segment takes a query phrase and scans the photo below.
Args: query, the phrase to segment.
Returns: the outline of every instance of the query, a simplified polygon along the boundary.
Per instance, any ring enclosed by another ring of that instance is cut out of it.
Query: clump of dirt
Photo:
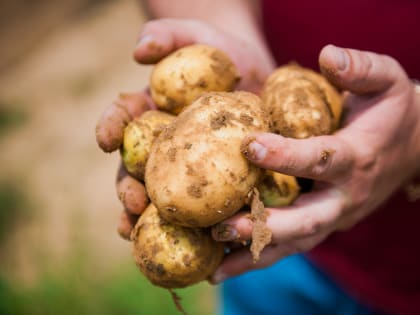
[[[260,259],[260,255],[262,251],[271,241],[272,236],[272,232],[266,225],[267,216],[267,212],[264,207],[264,205],[259,198],[259,194],[258,189],[254,188],[251,199],[251,213],[249,217],[253,223],[252,236],[252,241],[250,249],[252,254],[254,263],[255,263]]]
[[[220,112],[219,112],[211,119],[210,124],[212,130],[218,130],[229,125],[234,117],[234,115],[230,112],[226,111],[222,111]]]

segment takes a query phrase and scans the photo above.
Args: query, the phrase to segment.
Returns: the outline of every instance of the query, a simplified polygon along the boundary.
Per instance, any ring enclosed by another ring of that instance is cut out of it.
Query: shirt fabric
[[[287,257],[267,268],[246,273],[240,276],[228,279],[223,283],[221,293],[221,301],[218,314],[225,315],[321,315],[327,314],[342,315],[378,315],[380,314],[355,300],[345,292],[325,274],[317,269],[307,258],[300,254]]]

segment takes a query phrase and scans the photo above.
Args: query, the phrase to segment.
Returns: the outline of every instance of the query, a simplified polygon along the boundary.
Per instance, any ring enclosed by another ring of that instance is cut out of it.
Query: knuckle
[[[383,59],[384,64],[389,65],[392,69],[396,69],[401,70],[402,68],[399,62],[394,58],[388,55],[381,55],[381,56]]]
[[[337,137],[332,136],[328,136],[322,139],[315,150],[309,163],[309,171],[310,175],[316,178],[325,178],[345,172],[352,162],[353,154],[346,143]]]
[[[316,164],[312,167],[311,171],[310,171],[313,177],[322,177],[327,174],[329,169],[330,169],[331,162],[329,161],[323,160],[323,158],[322,158],[316,162]]]
[[[310,215],[308,215],[304,217],[304,218],[301,222],[300,228],[299,231],[299,235],[304,236],[304,237],[316,235],[322,228],[322,224],[320,220]]]
[[[376,151],[373,147],[366,147],[363,152],[360,152],[359,159],[358,158],[359,165],[358,165],[361,170],[367,172],[365,171],[370,171],[374,169],[376,167],[378,159],[378,155]]]

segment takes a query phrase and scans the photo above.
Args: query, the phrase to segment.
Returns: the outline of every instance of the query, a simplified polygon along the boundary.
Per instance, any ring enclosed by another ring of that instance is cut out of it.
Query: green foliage
[[[28,204],[26,196],[23,189],[21,189],[20,185],[14,181],[9,180],[5,179],[0,179],[0,245],[8,233],[14,228],[17,221],[19,219],[26,213],[26,209]]]
[[[4,134],[7,131],[13,128],[21,125],[25,123],[28,118],[28,114],[25,112],[20,104],[16,104],[8,103],[0,101],[0,135]]]
[[[167,290],[152,286],[139,272],[132,262],[117,269],[111,274],[100,278],[69,266],[66,272],[58,274],[44,274],[35,286],[29,287],[13,285],[0,277],[0,315],[22,315],[26,314],[37,315],[85,315],[116,315],[152,314],[177,315],[182,314],[177,311],[170,294]],[[203,283],[186,289],[176,290],[182,299],[181,303],[188,314],[207,315],[212,314],[212,306],[211,287],[207,284]]]
[[[138,315],[180,315],[168,290],[155,287],[141,274],[135,265],[134,261],[130,258],[125,263],[112,267],[111,271],[97,271],[96,260],[98,256],[88,239],[82,213],[83,209],[75,208],[68,220],[72,230],[70,248],[65,262],[55,266],[46,255],[33,256],[32,261],[38,273],[35,280],[28,283],[16,281],[21,277],[4,272],[10,268],[3,268],[4,261],[0,259],[0,315]],[[13,229],[15,234],[21,225],[26,224],[28,219],[40,211],[25,193],[25,187],[16,182],[0,178],[0,235],[7,236]],[[190,288],[175,290],[181,298],[181,303],[188,315],[209,315],[214,313],[215,303],[213,295],[213,289],[208,283],[202,283]],[[6,259],[7,253],[3,253]],[[0,257],[2,254],[0,246]]]

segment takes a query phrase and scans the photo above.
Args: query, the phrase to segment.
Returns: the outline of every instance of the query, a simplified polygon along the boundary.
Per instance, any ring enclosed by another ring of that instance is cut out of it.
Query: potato
[[[299,194],[300,188],[296,179],[294,176],[287,175],[271,171],[266,171],[262,180],[259,184],[257,188],[260,194],[260,197],[265,207],[278,207],[290,205],[297,197]]]
[[[160,109],[177,115],[184,107],[190,104],[199,96],[204,92],[217,91],[233,91],[240,78],[237,69],[233,63],[225,53],[215,48],[205,45],[198,44],[181,48],[160,61],[154,68],[151,77],[150,88],[152,99]]]
[[[256,185],[262,174],[261,170],[249,162],[241,153],[241,143],[249,133],[268,131],[268,121],[266,115],[261,107],[261,101],[259,97],[251,93],[245,92],[235,92],[231,93],[213,92],[201,96],[181,113],[174,122],[164,129],[153,145],[146,168],[145,182],[147,190],[152,201],[158,209],[162,217],[172,223],[192,227],[207,227],[219,222],[231,216],[244,205],[248,195]]]
[[[133,247],[133,254],[136,263],[144,275],[155,285],[166,288],[179,288],[194,284],[206,279],[213,274],[215,270],[219,265],[224,255],[224,245],[212,239],[207,229],[189,228],[182,227],[171,224],[161,218],[155,206],[150,204],[138,221],[132,233]]]
[[[124,131],[123,144],[121,148],[121,154],[124,165],[126,169],[131,175],[140,180],[144,180],[145,167],[153,141],[154,141],[166,125],[167,125],[176,117],[161,111],[147,111],[142,116],[135,119],[128,124]]]
[[[330,134],[338,127],[342,108],[342,97],[334,87],[321,75],[309,69],[307,69],[294,64],[281,67],[271,74],[264,86],[262,92],[262,98],[265,109],[271,117],[271,130],[286,137],[297,138],[306,138],[321,135]]]

